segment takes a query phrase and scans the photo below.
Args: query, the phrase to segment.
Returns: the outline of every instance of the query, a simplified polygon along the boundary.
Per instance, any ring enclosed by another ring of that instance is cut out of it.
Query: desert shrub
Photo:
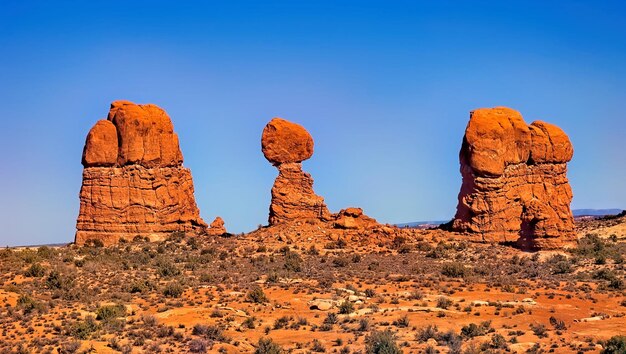
[[[248,317],[243,321],[242,326],[243,327],[249,329],[253,329],[256,327],[255,322],[256,318],[254,317]]]
[[[619,336],[614,336],[604,343],[604,348],[601,353],[604,354],[621,354],[626,353],[626,336],[621,335]]]
[[[451,262],[443,264],[441,272],[443,275],[454,278],[462,278],[466,277],[469,273],[469,271],[462,263],[458,262]]]
[[[595,259],[597,264],[604,264],[607,258],[612,258],[619,261],[623,252],[617,243],[604,240],[596,234],[588,234],[577,241],[577,247],[572,250],[571,252],[585,258],[591,259]]]
[[[269,301],[262,288],[258,286],[254,286],[247,294],[246,299],[248,302],[259,303],[265,303]]]
[[[338,323],[339,319],[337,315],[337,313],[331,312],[329,312],[323,322],[324,324],[333,325],[337,323]]]
[[[357,331],[363,332],[369,330],[371,326],[369,320],[365,318],[363,318],[359,320],[359,325],[357,329]]]
[[[81,342],[77,340],[69,340],[71,341],[61,344],[58,350],[59,354],[70,354],[77,353],[81,346]]]
[[[279,354],[283,353],[283,349],[270,338],[260,338],[256,349],[254,353],[257,354]]]
[[[181,284],[177,282],[172,282],[167,284],[163,290],[163,295],[167,297],[177,298],[181,296],[184,291],[184,290]]]
[[[46,271],[45,267],[44,267],[39,263],[34,263],[25,271],[24,276],[29,277],[41,277],[45,275]]]
[[[399,347],[396,343],[396,338],[394,334],[389,329],[384,331],[374,331],[369,334],[365,339],[366,349],[366,354],[401,354],[402,352]]]
[[[479,326],[474,323],[470,323],[470,324],[462,327],[461,332],[461,336],[468,338],[472,338],[485,335],[488,333],[494,331],[491,327],[491,321],[482,321]]]
[[[30,313],[34,311],[43,312],[45,308],[44,304],[35,300],[28,295],[20,295],[17,301],[17,307],[21,309],[26,314]]]
[[[344,267],[348,265],[349,264],[349,260],[345,257],[340,257],[342,256],[334,258],[332,262],[335,267]]]
[[[103,321],[109,321],[120,317],[124,317],[126,314],[126,307],[121,304],[117,304],[113,305],[107,305],[99,307],[96,311],[96,319]]]
[[[555,317],[551,316],[549,319],[550,323],[555,329],[556,330],[566,330],[567,328],[567,327],[564,321],[556,319]]]
[[[44,259],[49,259],[53,257],[55,252],[54,249],[51,248],[47,246],[42,246],[37,249],[37,254],[39,258]]]
[[[50,289],[62,289],[71,288],[73,284],[73,279],[64,276],[57,270],[52,270],[46,279],[46,286]]]
[[[70,327],[69,334],[77,339],[84,340],[88,339],[91,335],[99,329],[99,327],[95,319],[95,317],[91,316],[87,316],[83,321],[79,321],[75,323]]]
[[[145,280],[138,280],[134,281],[129,284],[125,285],[125,290],[130,293],[145,293],[155,289],[155,287],[153,283],[149,280],[147,279],[143,279]]]
[[[347,246],[347,242],[341,238],[340,238],[336,241],[332,241],[328,243],[323,247],[326,249],[342,249],[346,247]]]
[[[400,328],[405,328],[409,327],[410,322],[407,315],[403,315],[405,316],[398,318],[399,319],[393,321],[393,325]]]
[[[312,343],[311,348],[312,352],[318,352],[322,353],[327,351],[326,350],[324,346],[318,339],[314,339]]]
[[[303,263],[302,259],[299,254],[293,251],[287,251],[284,256],[285,258],[284,268],[289,271],[298,272],[302,271],[302,263]]]
[[[537,337],[542,338],[548,337],[546,326],[542,324],[532,324],[531,323],[530,328]]]
[[[195,335],[201,336],[209,340],[221,342],[227,342],[228,338],[223,334],[223,330],[218,326],[214,325],[209,325],[197,324],[193,327],[192,334]]]
[[[427,341],[432,338],[432,339],[436,339],[437,338],[439,333],[438,328],[436,325],[430,325],[421,328],[417,330],[416,336],[416,340],[421,343],[423,343]]]
[[[347,300],[344,300],[339,306],[339,313],[342,314],[349,314],[353,312],[354,312],[354,304],[351,302]]]
[[[172,263],[168,261],[163,260],[159,260],[156,265],[158,274],[162,277],[171,277],[176,276],[181,274],[181,270]]]
[[[549,258],[546,262],[552,274],[567,274],[573,272],[572,261],[565,256],[560,254],[555,254]]]
[[[392,248],[396,249],[396,250],[401,248],[402,246],[406,244],[406,238],[401,236],[396,236],[392,241]]]
[[[290,321],[291,320],[289,316],[283,316],[275,320],[273,329],[281,329],[287,327]]]
[[[508,350],[508,346],[505,338],[500,334],[496,333],[497,334],[494,334],[489,342],[486,342],[481,345],[481,350],[483,351],[487,351],[490,349]]]
[[[443,258],[447,255],[448,251],[448,248],[445,243],[441,242],[440,241],[435,248],[431,248],[426,254],[426,257],[432,258],[436,259]]]
[[[436,307],[443,309],[445,309],[450,308],[448,307],[452,305],[452,300],[444,296],[440,296],[439,298],[438,296]]]
[[[209,346],[209,344],[206,340],[202,339],[194,339],[189,342],[188,346],[191,353],[206,353]]]

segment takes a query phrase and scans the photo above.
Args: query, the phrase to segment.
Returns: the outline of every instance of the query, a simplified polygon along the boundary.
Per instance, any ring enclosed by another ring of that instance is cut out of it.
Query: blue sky
[[[328,1],[208,2],[178,1],[7,1],[0,2],[0,142],[2,171],[0,175],[0,246],[73,241],[82,169],[80,162],[85,136],[92,125],[107,114],[110,102],[119,99],[158,104],[170,114],[180,138],[186,166],[192,169],[200,212],[207,222],[220,214],[231,232],[248,231],[266,223],[272,183],[277,173],[260,152],[260,135],[265,124],[275,115],[303,124],[315,138],[316,152],[303,166],[314,177],[316,192],[324,197],[332,212],[348,206],[359,206],[379,221],[393,223],[421,220],[447,220],[454,215],[460,183],[458,152],[470,109],[503,105],[520,110],[528,123],[538,119],[557,124],[569,134],[576,151],[568,171],[574,194],[573,208],[626,208],[626,141],[626,6],[618,1]]]

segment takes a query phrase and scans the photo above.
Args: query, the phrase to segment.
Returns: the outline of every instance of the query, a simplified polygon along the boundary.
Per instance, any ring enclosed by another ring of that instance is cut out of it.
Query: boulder
[[[313,139],[306,129],[300,125],[281,118],[273,118],[265,127],[262,134],[262,151],[267,160],[275,165],[286,163],[298,163],[308,159],[312,156],[314,147]]]
[[[227,234],[227,229],[226,231],[224,220],[220,217],[219,216],[214,219],[214,221],[209,225],[209,229],[207,231],[208,235],[215,236],[221,236]]]

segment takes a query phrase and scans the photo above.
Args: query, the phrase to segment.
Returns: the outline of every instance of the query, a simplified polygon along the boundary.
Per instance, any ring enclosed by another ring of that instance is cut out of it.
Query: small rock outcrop
[[[207,234],[211,236],[220,236],[228,234],[227,233],[227,229],[226,231],[224,220],[220,217],[219,216],[214,219],[214,221],[209,225],[209,229],[207,230]]]
[[[331,215],[322,198],[313,192],[313,180],[310,175],[302,170],[301,162],[312,157],[314,145],[312,137],[302,126],[280,118],[273,118],[265,127],[262,134],[262,151],[267,160],[277,167],[279,172],[271,191],[271,203],[268,223],[272,225],[297,220],[317,219],[324,221],[330,220]]]
[[[555,249],[567,244],[574,239],[574,223],[570,207],[572,192],[566,175],[567,165],[573,155],[573,147],[567,135],[557,126],[540,121],[527,125],[518,111],[504,107],[477,109],[471,113],[460,153],[462,183],[456,215],[451,227],[457,231],[479,234],[485,242],[514,242],[523,249]]]
[[[362,208],[350,207],[340,211],[340,212],[334,215],[334,227],[340,229],[350,229],[357,230],[370,228],[374,227],[379,226],[378,222],[374,219],[364,214]]]
[[[126,101],[114,101],[111,106],[107,120],[99,120],[88,133],[82,157],[83,179],[80,194],[80,206],[75,243],[82,244],[89,240],[98,240],[107,245],[115,243],[121,239],[131,240],[137,236],[158,240],[174,232],[204,233],[208,225],[200,218],[194,195],[194,188],[190,170],[182,166],[183,158],[171,120],[164,110],[152,104],[139,105]]]

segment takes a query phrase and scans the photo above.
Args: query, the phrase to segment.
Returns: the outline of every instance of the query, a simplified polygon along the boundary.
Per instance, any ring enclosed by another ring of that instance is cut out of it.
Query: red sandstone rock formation
[[[351,229],[360,230],[379,226],[378,222],[374,219],[370,217],[366,216],[361,208],[350,207],[342,210],[338,213],[334,215],[334,227],[341,229]]]
[[[210,225],[208,231],[207,229],[207,234],[211,236],[221,236],[227,234],[227,229],[226,231],[224,220],[220,217],[218,215]]]
[[[310,175],[302,170],[301,162],[311,157],[313,153],[313,140],[309,133],[301,126],[280,118],[274,118],[264,128],[262,136],[262,150],[266,159],[278,168],[279,174],[272,188],[272,198],[270,207],[269,224],[272,225],[297,220],[315,219],[325,221],[330,220],[331,216],[324,202],[323,198],[315,194],[313,190],[313,180]]]
[[[87,136],[82,161],[84,167],[82,187],[80,193],[80,205],[75,242],[80,245],[91,239],[101,241],[106,245],[115,243],[121,239],[132,240],[135,236],[148,237],[154,240],[162,239],[173,232],[203,233],[207,226],[201,218],[195,201],[192,177],[189,169],[182,166],[183,159],[172,123],[166,112],[154,105],[139,105],[126,101],[117,101],[112,103],[108,118],[97,122]]]
[[[574,239],[573,218],[570,208],[572,193],[566,176],[567,166],[573,155],[573,148],[566,134],[559,127],[540,121],[534,122],[528,127],[519,112],[505,107],[477,109],[471,113],[460,153],[462,183],[456,215],[451,227],[458,231],[482,234],[483,240],[489,242],[515,242],[524,249],[553,249],[561,247]]]

